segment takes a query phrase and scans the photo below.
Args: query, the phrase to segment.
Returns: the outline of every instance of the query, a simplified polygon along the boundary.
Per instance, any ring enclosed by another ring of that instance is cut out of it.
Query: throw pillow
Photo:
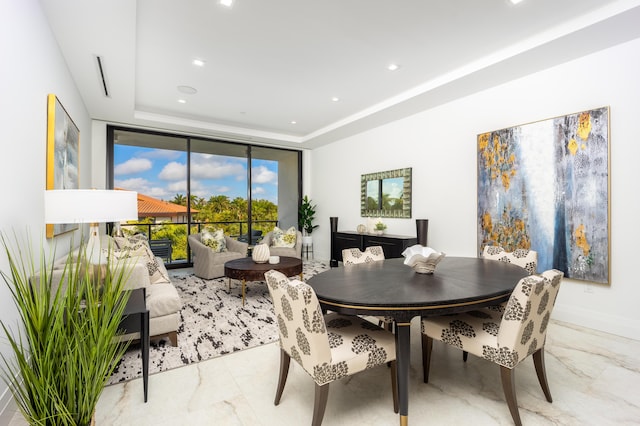
[[[114,237],[114,238],[119,249],[119,253],[114,252],[115,257],[120,259],[128,257],[139,257],[145,262],[149,275],[151,284],[164,283],[171,283],[168,274],[164,265],[160,268],[154,255],[149,246],[146,236],[142,234],[138,234],[128,237]]]
[[[274,227],[272,241],[271,245],[274,247],[283,247],[292,248],[296,246],[297,232],[294,227],[290,227],[288,230],[284,231],[277,227]]]
[[[206,230],[202,232],[201,238],[201,242],[205,245],[211,248],[215,253],[223,252],[227,252],[225,236],[223,230],[219,229],[212,232]]]

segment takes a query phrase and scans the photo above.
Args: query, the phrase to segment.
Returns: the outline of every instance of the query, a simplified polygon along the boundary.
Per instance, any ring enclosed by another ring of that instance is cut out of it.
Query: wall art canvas
[[[567,278],[608,284],[610,267],[609,224],[609,107],[590,110],[478,135],[478,253],[482,252],[485,245],[499,245],[510,251],[520,248],[535,250],[538,254],[538,272],[553,268],[563,271]]]
[[[58,99],[55,95],[49,94],[47,98],[47,155],[46,178],[46,189],[79,189],[79,130]],[[46,238],[51,238],[57,235],[77,229],[78,224],[46,224]]]

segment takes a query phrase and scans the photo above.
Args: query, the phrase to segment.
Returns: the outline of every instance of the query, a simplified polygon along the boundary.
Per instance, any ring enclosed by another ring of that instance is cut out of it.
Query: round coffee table
[[[224,268],[225,274],[229,279],[228,285],[230,292],[231,284],[231,279],[242,280],[242,301],[243,307],[245,302],[245,289],[246,281],[265,281],[264,274],[270,270],[275,270],[280,272],[289,277],[298,275],[301,281],[303,279],[302,272],[302,260],[297,258],[291,257],[280,256],[280,262],[276,264],[264,263],[257,263],[250,257],[232,260],[225,263]]]

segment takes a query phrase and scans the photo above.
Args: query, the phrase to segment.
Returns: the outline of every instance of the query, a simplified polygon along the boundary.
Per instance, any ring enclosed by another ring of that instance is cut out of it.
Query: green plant
[[[375,229],[379,231],[382,231],[386,229],[387,227],[387,225],[380,221],[375,224]]]
[[[126,349],[127,343],[114,343],[129,293],[122,290],[131,269],[124,267],[85,267],[88,263],[84,250],[68,255],[61,271],[48,263],[43,248],[39,252],[39,260],[35,259],[31,245],[28,250],[20,249],[17,236],[13,248],[2,234],[1,241],[8,259],[9,272],[1,274],[10,291],[19,315],[19,329],[16,331],[2,321],[1,325],[13,353],[13,358],[3,354],[2,376],[26,420],[32,425],[90,425],[99,397],[116,365]]]
[[[316,209],[316,205],[312,205],[310,200],[306,194],[302,200],[299,210],[299,224],[300,228],[304,230],[307,235],[311,235],[314,229],[318,227],[318,225],[312,225],[315,218]]]

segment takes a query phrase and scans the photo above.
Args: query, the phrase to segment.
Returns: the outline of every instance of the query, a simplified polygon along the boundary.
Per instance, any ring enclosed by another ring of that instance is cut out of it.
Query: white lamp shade
[[[54,224],[87,223],[114,222],[138,219],[137,192],[133,191],[113,190],[46,190],[44,200],[45,223]]]

